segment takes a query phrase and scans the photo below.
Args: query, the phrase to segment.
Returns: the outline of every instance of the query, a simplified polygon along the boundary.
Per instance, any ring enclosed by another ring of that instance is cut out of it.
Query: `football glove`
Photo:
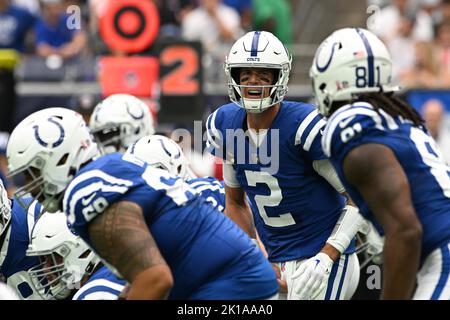
[[[293,286],[293,293],[299,300],[311,300],[318,296],[327,285],[332,266],[334,262],[327,254],[321,252],[313,257],[302,263],[298,269],[292,274]]]

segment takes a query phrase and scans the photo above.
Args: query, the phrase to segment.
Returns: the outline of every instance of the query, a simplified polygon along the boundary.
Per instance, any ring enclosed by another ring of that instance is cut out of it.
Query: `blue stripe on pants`
[[[344,281],[346,274],[349,259],[349,255],[344,255],[344,264],[342,273],[341,278],[339,282],[339,284],[336,296],[336,300],[339,300]]]
[[[442,265],[441,274],[439,280],[435,289],[432,295],[431,300],[438,300],[447,281],[449,276],[450,270],[450,254],[448,246],[448,244],[444,245],[446,246],[441,247],[442,261]]]
[[[334,263],[332,268],[328,282],[326,294],[324,299],[326,300],[330,300],[331,295],[333,287],[333,285],[337,272],[339,265],[339,263],[340,259]]]

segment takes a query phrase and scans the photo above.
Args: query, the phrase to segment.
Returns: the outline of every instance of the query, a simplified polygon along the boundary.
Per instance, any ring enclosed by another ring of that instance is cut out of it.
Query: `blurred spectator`
[[[439,147],[441,152],[449,165],[450,165],[450,120],[448,115],[446,115],[444,105],[438,100],[433,99],[426,101],[422,108],[423,116],[430,134],[434,138],[437,143]]]
[[[412,36],[412,34],[416,21],[415,16],[401,16],[399,22],[398,35],[387,44],[387,47],[390,53],[392,59],[393,65],[392,75],[395,81],[401,80],[402,72],[407,70],[411,70],[415,68],[416,56],[415,52],[416,50],[416,46],[415,41]]]
[[[17,52],[23,52],[25,45],[24,45],[26,35],[35,22],[34,16],[24,9],[11,5],[10,0],[0,0],[0,102],[0,176],[9,192],[8,182],[4,176],[7,170],[5,151],[9,135],[13,128],[13,116],[16,112],[16,95],[14,69],[19,57]]]
[[[426,42],[417,42],[415,45],[415,62],[413,67],[405,70],[402,70],[399,75],[399,79],[402,86],[408,88],[436,88],[441,86],[437,66],[434,57],[433,48],[431,44]]]
[[[11,4],[10,0],[0,0],[0,48],[7,48],[14,49],[21,52],[24,50],[25,37],[27,33],[31,29],[35,22],[35,17],[25,9],[17,7]]]
[[[181,25],[183,38],[187,40],[197,40],[201,42],[205,51],[205,61],[203,65],[205,72],[205,77],[206,81],[217,82],[224,79],[224,74],[222,71],[222,67],[225,57],[234,41],[243,33],[240,27],[240,18],[238,13],[233,9],[223,4],[221,0],[200,0],[199,6],[187,14],[184,18]]]
[[[108,8],[108,4],[110,0],[88,0],[89,14],[90,12],[89,21],[89,41],[88,41],[90,49],[97,55],[104,55],[111,54],[110,50],[100,35],[99,29],[99,25],[101,17],[105,14]],[[119,52],[112,52],[113,56],[114,55],[124,56],[126,54]]]
[[[230,44],[242,34],[240,27],[240,19],[238,13],[231,8],[223,4],[221,0],[199,0],[199,6],[187,14],[182,21],[182,36],[188,40],[200,40],[207,51],[211,52],[218,46],[225,42]]]
[[[438,8],[434,13],[432,17],[433,17],[433,22],[436,28],[439,24],[448,21],[446,22],[450,21],[450,0],[441,0]]]
[[[450,19],[449,21],[441,23],[437,28],[436,45],[435,50],[437,63],[440,67],[439,71],[440,73],[440,81],[441,87],[446,87],[447,89],[450,85]]]
[[[433,18],[434,14],[438,11],[441,4],[441,0],[419,0],[420,8],[426,12],[427,14]]]
[[[290,6],[287,0],[273,0],[269,1],[263,0],[253,0],[253,29],[258,30],[269,31],[279,38],[281,42],[287,45],[293,43],[293,36],[291,12]]]
[[[36,23],[36,44],[37,54],[44,57],[47,57],[55,55],[60,56],[63,58],[71,58],[77,55],[85,48],[86,42],[86,36],[83,30],[75,28],[68,23],[69,16],[66,15],[64,6],[62,0],[41,0],[42,18]]]
[[[158,9],[160,17],[160,37],[181,37],[181,30],[180,26],[181,22],[184,18],[194,7],[194,0],[153,0]]]
[[[385,43],[389,46],[389,42],[397,37],[401,28],[401,17],[415,14],[416,22],[412,34],[413,39],[417,41],[431,41],[433,38],[433,24],[430,15],[425,11],[421,9],[417,10],[417,7],[413,1],[405,0],[392,0],[392,4],[382,8],[375,23],[371,24],[371,31],[380,36]]]
[[[39,0],[13,0],[12,3],[16,6],[27,10],[32,14],[35,16],[39,16],[40,12]]]
[[[252,0],[223,0],[223,3],[228,6],[234,8],[239,13],[241,20],[241,25],[242,29],[246,31],[250,31],[252,28],[252,21],[253,9]]]

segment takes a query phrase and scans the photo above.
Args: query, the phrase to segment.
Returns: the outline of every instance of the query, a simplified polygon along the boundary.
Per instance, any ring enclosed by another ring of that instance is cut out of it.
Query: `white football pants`
[[[415,300],[450,300],[450,243],[448,243],[431,252],[427,257],[417,275],[417,286],[413,298]]]
[[[341,255],[340,259],[334,263],[330,274],[327,287],[317,296],[315,300],[349,300],[353,295],[358,285],[360,274],[359,260],[355,252],[351,254],[345,254]],[[295,270],[299,268],[301,264],[307,261],[308,259],[291,261],[279,263],[281,278],[286,280],[288,289],[287,296],[280,294],[279,299],[298,300],[298,299],[292,291],[293,285],[293,281],[291,277]]]

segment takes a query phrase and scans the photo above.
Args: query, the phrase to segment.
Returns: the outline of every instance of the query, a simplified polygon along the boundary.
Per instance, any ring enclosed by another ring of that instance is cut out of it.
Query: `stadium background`
[[[205,3],[213,0],[170,0],[164,1],[142,0],[40,0],[13,0],[13,4],[31,12],[36,20],[45,19],[44,6],[61,5],[62,12],[77,31],[86,34],[84,47],[69,58],[63,59],[56,54],[37,54],[36,30],[31,27],[21,50],[0,42],[0,144],[3,151],[12,127],[33,112],[46,107],[70,107],[88,116],[97,102],[110,94],[124,92],[138,96],[149,105],[158,124],[157,132],[169,135],[177,127],[192,131],[194,121],[203,121],[215,108],[228,101],[226,82],[222,67],[223,59],[232,42],[220,41],[206,43],[205,36],[197,29],[197,37],[185,31],[184,20],[189,13],[184,11],[204,10]],[[391,46],[402,54],[404,59],[413,61],[403,69],[408,76],[395,78],[403,88],[401,95],[421,111],[426,102],[433,99],[440,101],[447,113],[442,121],[442,132],[449,132],[450,92],[445,72],[450,73],[450,63],[444,57],[450,50],[450,40],[446,39],[445,28],[450,18],[449,1],[443,0],[318,0],[241,0],[222,2],[235,6],[239,21],[239,29],[231,38],[251,29],[265,29],[273,32],[285,41],[293,56],[293,62],[287,99],[312,102],[312,93],[308,76],[309,67],[318,44],[332,31],[338,28],[349,26],[375,29],[379,26],[382,10],[407,3],[408,9],[401,15],[413,22],[410,29],[388,38],[397,46]],[[366,283],[367,272],[362,269],[360,286],[354,299],[377,297],[378,290],[367,290]],[[415,37],[412,28],[423,28],[423,14],[427,14],[433,31],[432,37]],[[424,43],[429,46],[431,54],[423,59],[409,49]],[[200,163],[197,167],[205,167],[205,174],[220,176],[217,168]],[[4,13],[0,13],[0,34],[6,32],[8,27]],[[5,159],[3,154],[0,158],[0,167],[5,172]],[[442,139],[442,144],[450,144],[450,133]],[[417,81],[430,76],[431,72],[434,81]],[[427,63],[435,66],[427,71]]]

